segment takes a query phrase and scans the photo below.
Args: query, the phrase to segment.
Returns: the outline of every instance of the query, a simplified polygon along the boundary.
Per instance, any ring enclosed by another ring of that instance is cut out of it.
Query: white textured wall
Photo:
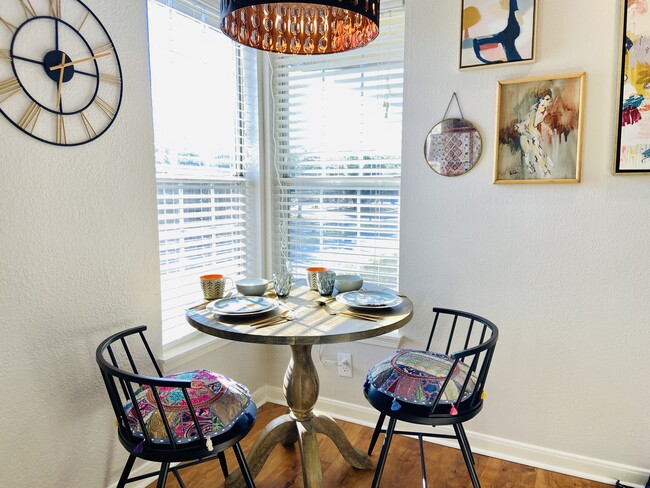
[[[459,2],[409,0],[405,100],[401,282],[405,291],[413,296],[419,316],[405,332],[413,339],[427,326],[430,306],[439,305],[469,309],[492,319],[502,329],[488,386],[490,396],[485,410],[472,425],[472,430],[533,445],[634,466],[650,467],[650,424],[647,419],[650,334],[649,266],[650,176],[611,176],[614,151],[620,23],[618,0],[545,0],[539,3],[537,61],[533,64],[458,72],[458,48]],[[585,114],[582,183],[572,185],[492,185],[497,80],[586,70]],[[422,158],[422,144],[429,129],[443,114],[453,90],[457,92],[465,117],[474,122],[483,135],[484,151],[478,165],[463,177],[445,178],[432,172]]]
[[[0,452],[6,467],[2,485],[21,487],[49,486],[102,487],[113,481],[127,456],[115,435],[114,420],[94,357],[95,346],[105,337],[118,330],[145,323],[155,327],[149,332],[154,344],[160,343],[160,324],[155,187],[144,2],[128,0],[108,1],[86,1],[105,25],[117,47],[124,74],[124,94],[122,107],[113,126],[102,137],[86,145],[68,148],[52,146],[29,138],[0,116],[0,274],[0,395],[2,399],[3,437]]]
[[[454,307],[482,314],[496,322],[502,332],[487,387],[489,396],[484,410],[468,427],[471,431],[504,441],[491,446],[494,454],[508,456],[504,446],[510,442],[526,444],[513,450],[525,462],[544,463],[545,450],[573,455],[564,468],[586,457],[578,469],[595,476],[609,477],[630,471],[629,466],[650,469],[648,406],[650,402],[650,359],[650,303],[648,299],[650,255],[650,176],[612,176],[620,26],[618,0],[541,0],[539,10],[537,60],[534,64],[463,71],[457,70],[460,15],[460,0],[407,0],[407,46],[403,141],[401,287],[416,303],[415,318],[404,330],[407,348],[420,345],[430,325],[432,305]],[[570,185],[492,185],[497,80],[578,71],[587,71],[582,183]],[[441,119],[454,90],[458,95],[465,117],[475,123],[483,136],[484,152],[477,166],[464,176],[447,178],[435,174],[423,159],[423,145],[429,129]],[[334,360],[337,351],[353,352],[354,379],[337,378],[334,368],[321,368],[321,396],[367,407],[360,391],[366,369],[388,351],[357,344],[327,345],[323,357]],[[278,348],[272,357],[276,366],[269,370],[269,381],[279,388],[287,354]],[[646,483],[641,468],[627,480]]]
[[[80,488],[106,487],[116,482],[128,455],[117,439],[113,413],[94,358],[96,345],[111,333],[140,324],[149,325],[148,336],[153,347],[160,353],[160,297],[156,198],[145,0],[84,0],[107,28],[116,46],[123,70],[124,92],[122,107],[112,127],[96,141],[77,147],[56,147],[29,138],[0,116],[0,391],[3,425],[0,455],[6,468],[0,485],[21,488],[45,486]],[[253,351],[237,345],[222,349],[197,365],[224,371],[257,390],[267,381]],[[237,358],[247,356],[247,365],[241,369],[234,366]]]
[[[416,302],[416,317],[405,330],[408,346],[415,345],[428,325],[433,304],[469,309],[494,319],[502,333],[490,379],[488,404],[469,429],[495,437],[625,465],[648,467],[649,343],[648,266],[650,177],[613,177],[610,173],[613,146],[619,20],[616,0],[543,0],[540,12],[537,63],[515,67],[457,72],[460,0],[407,0],[408,44],[404,134],[402,287]],[[44,486],[101,487],[114,483],[127,455],[116,440],[110,409],[94,361],[94,348],[106,335],[132,325],[149,324],[152,343],[159,343],[159,296],[155,192],[144,0],[86,0],[108,29],[116,43],[125,76],[124,103],[114,125],[98,140],[77,148],[58,148],[32,140],[0,117],[0,392],[5,423],[0,454],[8,469],[2,481],[16,487]],[[579,185],[503,186],[491,185],[496,80],[581,70],[587,71],[583,180]],[[433,173],[422,159],[422,146],[428,130],[441,118],[453,90],[457,91],[465,114],[483,133],[485,148],[479,164],[466,176],[445,179]],[[385,349],[356,344],[325,347],[324,356],[331,360],[339,350],[354,353],[354,379],[339,379],[331,368],[321,369],[321,396],[366,407],[360,391],[365,369],[388,353]],[[263,349],[229,347],[193,364],[226,371],[256,390],[264,382]],[[271,386],[281,387],[288,348],[271,347],[268,375]],[[242,369],[233,367],[236,358],[246,358]]]

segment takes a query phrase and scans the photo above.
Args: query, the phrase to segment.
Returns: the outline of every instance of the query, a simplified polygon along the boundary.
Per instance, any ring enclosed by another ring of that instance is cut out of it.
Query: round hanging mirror
[[[430,167],[437,173],[444,176],[457,176],[468,172],[476,163],[480,157],[482,148],[482,142],[480,134],[473,124],[463,118],[449,118],[443,120],[434,126],[428,134],[425,142],[424,151],[425,158]]]

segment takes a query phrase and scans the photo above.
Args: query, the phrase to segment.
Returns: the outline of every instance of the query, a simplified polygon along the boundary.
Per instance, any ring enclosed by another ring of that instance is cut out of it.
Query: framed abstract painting
[[[535,29],[538,0],[462,0],[462,25],[460,55],[460,69],[472,68],[507,63],[533,62],[535,57],[535,46],[536,40]]]
[[[500,81],[498,85],[497,102],[496,145],[494,183],[579,183],[581,170],[581,146],[583,118],[583,101],[585,72],[579,73]]]
[[[650,17],[649,6],[646,0],[620,0],[622,24],[620,86],[619,84],[619,101],[617,115],[617,141],[614,174],[650,174],[650,86],[647,81],[650,70]]]

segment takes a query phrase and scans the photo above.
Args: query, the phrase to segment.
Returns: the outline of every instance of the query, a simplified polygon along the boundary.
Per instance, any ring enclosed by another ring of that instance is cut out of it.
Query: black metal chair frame
[[[440,389],[442,393],[451,379],[452,373],[460,361],[470,368],[455,404],[441,402],[442,395],[438,395],[432,407],[401,402],[398,410],[391,409],[393,399],[370,385],[364,388],[365,397],[380,414],[368,448],[368,455],[371,455],[380,433],[386,433],[372,484],[372,488],[378,488],[385,465],[393,434],[416,436],[419,441],[423,486],[427,486],[423,439],[425,437],[457,439],[474,488],[481,488],[476,472],[474,458],[462,423],[476,416],[483,406],[483,392],[488,372],[498,337],[498,329],[492,322],[477,315],[466,312],[435,307],[433,311],[435,316],[425,351],[430,351],[440,316],[451,316],[451,322],[444,353],[454,360],[451,368]],[[396,430],[397,420],[405,422],[432,426],[452,425],[455,435],[401,430]],[[461,340],[462,349],[456,352],[450,352],[453,344],[455,348],[463,328],[465,333]],[[475,374],[476,382],[474,389],[466,395],[471,373]],[[387,415],[390,418],[386,429],[382,428]],[[454,407],[457,413],[452,413]]]
[[[158,488],[164,487],[169,471],[173,473],[182,488],[186,488],[178,471],[184,468],[219,458],[224,477],[229,476],[224,451],[229,448],[233,449],[247,487],[254,488],[255,485],[239,442],[252,428],[257,411],[255,404],[251,401],[247,409],[247,415],[242,415],[228,431],[210,438],[212,446],[208,448],[208,440],[204,435],[187,390],[191,388],[191,381],[164,377],[144,336],[145,326],[139,326],[110,336],[97,347],[96,358],[117,420],[119,440],[130,454],[116,487],[122,488],[125,484],[158,475]],[[153,441],[146,427],[136,399],[136,390],[144,385],[150,386],[159,411],[164,412],[158,389],[162,387],[171,387],[181,389],[196,430],[198,438],[189,442],[178,442],[165,415],[160,415],[168,442]],[[157,377],[140,374],[132,351],[127,342],[126,337],[139,335]],[[137,458],[161,463],[160,470],[129,478],[131,470]],[[143,436],[133,435],[124,407],[124,401],[130,401],[134,408]],[[118,362],[115,346],[118,342],[123,355],[127,358],[131,371],[123,369]],[[181,463],[173,467],[172,463]]]

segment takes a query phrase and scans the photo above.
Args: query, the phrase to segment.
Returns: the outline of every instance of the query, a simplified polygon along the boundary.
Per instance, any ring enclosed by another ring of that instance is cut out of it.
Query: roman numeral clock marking
[[[0,82],[0,103],[4,102],[10,98],[14,95],[22,91],[22,88],[17,78],[14,77],[7,80]]]
[[[117,76],[108,74],[100,73],[99,77],[101,81],[118,87],[121,86],[121,78]]]
[[[6,20],[1,17],[0,18],[0,23],[1,23],[14,35],[17,29],[16,26],[15,26]]]
[[[57,18],[61,18],[61,11],[60,0],[50,0],[50,16]]]
[[[89,139],[97,137],[97,133],[96,132],[85,115],[82,113],[80,113],[80,116],[88,137]]]
[[[59,114],[57,116],[57,125],[56,140],[57,144],[67,144],[67,140],[65,128],[65,120],[63,116]]]
[[[110,119],[114,118],[117,112],[111,105],[101,98],[102,97],[97,96],[94,101],[94,102],[103,113]]]
[[[32,133],[33,133],[41,113],[42,109],[36,102],[32,102],[22,118],[19,123],[20,127]]]
[[[27,18],[33,18],[37,16],[36,12],[31,3],[30,0],[20,0],[22,6],[24,11]]]

